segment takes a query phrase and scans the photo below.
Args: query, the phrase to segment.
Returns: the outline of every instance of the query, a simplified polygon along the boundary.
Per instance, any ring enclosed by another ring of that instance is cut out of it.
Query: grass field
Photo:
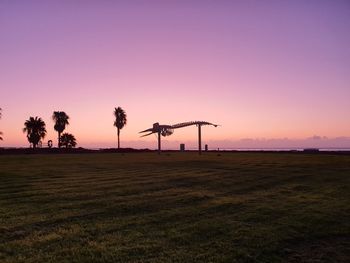
[[[0,155],[0,262],[309,262],[350,262],[350,155],[265,153],[209,153],[199,156],[194,153],[165,153],[159,156],[154,153],[130,153],[122,154]]]

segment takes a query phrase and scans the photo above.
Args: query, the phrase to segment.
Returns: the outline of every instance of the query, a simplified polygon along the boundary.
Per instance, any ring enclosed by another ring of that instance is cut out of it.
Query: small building
[[[180,144],[180,151],[183,151],[181,152],[185,151],[185,144],[181,143],[183,144]]]

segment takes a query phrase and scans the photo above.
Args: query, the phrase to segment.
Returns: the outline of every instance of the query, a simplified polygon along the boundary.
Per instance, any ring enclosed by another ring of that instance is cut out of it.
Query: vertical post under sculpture
[[[202,149],[201,146],[201,126],[202,125],[198,124],[198,149],[200,156],[201,154]]]
[[[161,133],[162,132],[158,131],[158,154],[162,153],[161,152]]]

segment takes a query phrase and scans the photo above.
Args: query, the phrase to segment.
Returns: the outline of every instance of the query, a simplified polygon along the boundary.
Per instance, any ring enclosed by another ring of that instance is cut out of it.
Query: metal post
[[[161,134],[159,130],[158,135],[158,154],[162,153],[161,152]]]
[[[198,149],[200,155],[202,150],[201,145],[201,125],[198,125]]]

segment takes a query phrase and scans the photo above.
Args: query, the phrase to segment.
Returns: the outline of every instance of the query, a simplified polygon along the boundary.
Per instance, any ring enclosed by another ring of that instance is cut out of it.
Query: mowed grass
[[[199,157],[196,153],[164,153],[160,156],[154,153],[138,153],[108,154],[15,155],[0,156],[0,262],[309,262],[350,262],[350,155],[267,153],[206,153]]]

